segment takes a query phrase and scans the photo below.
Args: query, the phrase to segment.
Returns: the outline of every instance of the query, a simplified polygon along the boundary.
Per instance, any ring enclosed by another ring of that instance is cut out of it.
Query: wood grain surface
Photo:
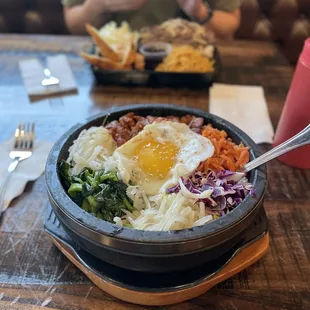
[[[0,309],[29,309],[96,310],[102,309],[125,310],[147,309],[186,310],[219,309],[224,310],[247,309],[256,310],[291,309],[310,309],[310,171],[290,168],[275,160],[268,164],[268,174],[269,180],[265,206],[269,221],[270,235],[270,248],[264,258],[237,275],[219,284],[203,295],[190,301],[172,306],[153,308],[138,306],[122,302],[95,287],[54,245],[43,229],[43,223],[47,197],[43,176],[36,181],[28,184],[24,193],[12,202],[11,206],[5,213],[0,224]],[[96,87],[90,69],[76,53],[89,48],[90,42],[87,38],[71,37],[0,35],[0,143],[10,137],[19,121],[36,121],[37,138],[54,141],[66,130],[79,120],[99,112],[108,107],[137,103],[175,103],[208,110],[208,91],[134,89],[111,87]],[[292,69],[274,46],[268,43],[235,41],[218,45],[224,62],[220,82],[247,85],[263,85],[273,126],[277,125],[292,75]],[[22,59],[36,57],[44,61],[46,56],[61,53],[67,54],[78,85],[78,94],[63,97],[62,100],[42,100],[35,102],[30,101],[25,91],[18,67],[18,62]],[[263,150],[269,149],[270,145],[262,145]]]

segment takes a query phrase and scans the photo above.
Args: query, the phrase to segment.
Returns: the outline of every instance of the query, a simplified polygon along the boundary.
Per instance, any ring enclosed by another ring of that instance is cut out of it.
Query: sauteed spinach
[[[70,175],[70,165],[65,161],[61,161],[59,164],[59,171],[63,184],[72,200],[80,206],[84,210],[101,219],[111,222],[113,222],[113,218],[116,216],[120,217],[124,214],[122,210],[123,208],[132,212],[134,209],[131,201],[126,194],[126,184],[119,180],[116,174],[112,172],[106,173],[103,171],[94,171],[89,168],[85,168],[77,175]]]

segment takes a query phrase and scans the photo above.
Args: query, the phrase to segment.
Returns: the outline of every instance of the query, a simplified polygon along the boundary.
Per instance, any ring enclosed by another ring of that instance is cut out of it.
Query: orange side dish
[[[244,166],[249,160],[249,148],[244,146],[243,144],[237,145],[231,141],[231,139],[227,137],[227,132],[223,131],[213,128],[211,124],[206,125],[202,131],[202,135],[210,139],[214,146],[214,155],[206,161],[200,165],[199,170],[206,172],[210,169],[215,171],[224,170],[236,171]]]

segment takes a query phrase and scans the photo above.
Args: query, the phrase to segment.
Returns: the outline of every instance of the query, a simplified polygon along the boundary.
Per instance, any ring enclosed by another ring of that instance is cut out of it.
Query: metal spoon
[[[58,85],[60,83],[59,79],[53,76],[51,72],[48,68],[45,68],[43,72],[44,72],[45,77],[41,82],[42,86],[46,86],[45,87],[49,86]]]
[[[244,166],[241,172],[245,173],[250,171],[259,166],[275,158],[293,150],[300,147],[305,145],[310,144],[310,124],[300,132],[291,138],[257,158],[250,162]]]
[[[41,81],[41,85],[47,88],[58,89],[60,82],[60,80],[54,76],[53,76],[51,72],[48,68],[44,68],[43,72],[45,76],[45,78]],[[61,98],[50,98],[49,101],[51,105],[52,108],[58,108],[63,106],[63,102]]]

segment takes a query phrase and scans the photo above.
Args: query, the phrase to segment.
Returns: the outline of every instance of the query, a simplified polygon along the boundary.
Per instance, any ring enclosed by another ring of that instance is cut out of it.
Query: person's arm
[[[69,30],[73,34],[86,34],[85,23],[89,23],[95,27],[99,28],[103,24],[109,19],[109,13],[102,10],[96,10],[96,1],[90,0],[86,0],[83,4],[77,5],[70,7],[64,7],[64,15],[66,24]]]
[[[207,29],[209,29],[213,31],[217,37],[224,39],[229,39],[233,37],[240,24],[240,9],[236,9],[231,12],[228,12],[217,9],[213,11],[213,15],[210,21],[205,25]],[[203,20],[209,15],[208,9],[203,0],[178,0],[178,2],[183,11],[190,17],[196,20]]]
[[[109,20],[111,13],[121,11],[126,11],[135,10],[142,6],[147,0],[86,0],[83,4],[71,6],[64,6],[64,13],[65,19],[67,26],[71,33],[76,34],[85,34],[85,24],[88,23],[93,26],[98,28],[104,24]]]
[[[234,35],[240,24],[240,9],[237,9],[232,12],[227,12],[218,10],[214,10],[212,18],[207,25],[206,24],[207,29],[211,29],[215,34],[218,37],[222,39],[232,39]]]

